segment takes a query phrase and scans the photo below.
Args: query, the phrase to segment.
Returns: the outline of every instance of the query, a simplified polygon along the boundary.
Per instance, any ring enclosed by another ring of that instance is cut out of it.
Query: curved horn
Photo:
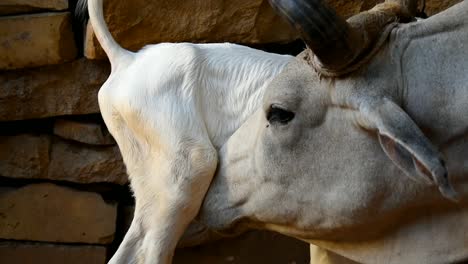
[[[333,70],[339,70],[345,67],[357,57],[362,49],[364,41],[363,36],[351,28],[347,22],[336,14],[337,13],[321,0],[268,0],[276,12],[283,17],[299,31],[304,41],[325,68]]]

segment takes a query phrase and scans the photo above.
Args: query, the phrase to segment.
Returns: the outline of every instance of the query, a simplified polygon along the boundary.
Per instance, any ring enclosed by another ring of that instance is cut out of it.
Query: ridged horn
[[[268,0],[277,13],[284,18],[300,32],[302,38],[307,45],[318,59],[324,68],[335,70],[339,70],[345,67],[353,61],[359,54],[363,47],[364,40],[363,35],[351,28],[345,20],[336,14],[336,12],[321,0]]]

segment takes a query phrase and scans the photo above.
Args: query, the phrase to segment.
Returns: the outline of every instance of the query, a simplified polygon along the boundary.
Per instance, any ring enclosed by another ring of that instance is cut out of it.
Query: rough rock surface
[[[426,0],[425,12],[426,12],[428,16],[431,16],[440,12],[464,0]],[[371,8],[377,4],[377,3],[381,3],[385,1],[386,0],[364,0],[364,3],[361,10],[366,10]],[[423,8],[422,7],[422,1],[419,1],[419,9]],[[357,2],[355,1],[347,1],[350,2]]]
[[[0,176],[4,176],[18,178],[27,178],[32,179],[41,177],[47,173],[49,162],[50,137],[43,135],[41,136],[26,134],[14,136],[0,136]]]
[[[430,16],[440,12],[458,3],[464,1],[462,0],[427,0],[426,3],[426,13]]]
[[[190,1],[180,0],[171,1],[159,0],[154,1],[142,0],[130,1],[116,0],[105,4],[105,17],[111,32],[119,44],[130,50],[137,50],[146,45],[164,42],[233,42],[247,44],[282,43],[289,42],[297,39],[297,33],[277,16],[276,16],[266,0],[242,0],[238,1],[218,0],[203,1],[199,0]],[[383,0],[356,0],[352,1],[328,0],[327,2],[336,9],[339,14],[347,18],[361,11],[369,9]],[[85,56],[90,59],[105,58],[104,54],[98,43],[91,26],[88,24],[85,40]],[[440,1],[428,0],[426,4],[426,11],[430,16],[462,0],[446,0]]]
[[[68,7],[68,0],[2,0],[0,3],[0,15],[8,15],[22,13],[30,13],[35,11],[48,10],[52,10],[57,11],[66,10]]]
[[[63,12],[59,13],[43,13],[30,15],[12,16],[0,17],[0,69],[13,69],[63,63],[75,59],[77,54],[77,50],[75,46],[74,37],[72,29],[71,16],[69,12]]]
[[[106,264],[106,248],[102,246],[74,245],[61,245],[37,243],[24,243],[4,242],[0,244],[0,263],[11,264],[66,264]]]
[[[115,233],[116,211],[116,205],[106,203],[100,195],[95,193],[79,191],[72,189],[51,184],[33,184],[17,189],[9,189],[1,188],[0,193],[0,239],[54,242],[87,243],[98,244],[107,244],[112,242]]]
[[[81,59],[70,63],[33,69],[29,69],[14,71],[0,72],[0,121],[28,119],[48,117],[62,115],[83,114],[98,113],[99,109],[97,99],[97,94],[100,87],[107,78],[110,72],[110,68],[107,62],[93,62],[85,59]]]
[[[103,123],[89,122],[83,122],[71,120],[63,119],[57,119],[54,124],[54,134],[63,138],[72,140],[83,143],[95,145],[115,145],[116,143],[113,138],[108,131],[106,127]]]
[[[97,183],[101,182],[121,184],[126,184],[128,180],[125,167],[122,160],[119,150],[117,146],[96,146],[77,143],[56,138],[53,141],[49,135],[43,135],[21,134],[14,136],[0,136],[0,176],[11,178],[24,179],[43,179],[65,181],[77,183]]]
[[[126,172],[119,150],[117,146],[104,147],[98,146],[84,146],[80,144],[76,144],[60,140],[54,140],[50,156],[50,161],[47,178],[49,179],[60,180],[82,183],[104,182],[108,182],[120,184],[124,184],[128,182],[128,178]]]
[[[241,0],[237,1],[225,0],[195,0],[191,1],[181,0],[168,1],[164,0],[137,0],[131,1],[115,0],[105,2],[105,18],[112,33],[121,45],[132,50],[139,50],[143,45],[165,42],[232,42],[248,44],[287,42],[294,40],[297,35],[286,22],[274,14],[267,0]],[[104,55],[94,35],[89,25],[85,42],[85,55],[89,58],[103,58]]]

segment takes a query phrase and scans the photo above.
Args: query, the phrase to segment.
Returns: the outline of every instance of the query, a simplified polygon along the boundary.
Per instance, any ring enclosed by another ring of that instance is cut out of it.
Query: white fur
[[[186,43],[174,44],[166,43],[148,46],[136,53],[122,49],[113,39],[104,22],[102,11],[102,0],[89,0],[90,20],[98,38],[112,64],[112,73],[99,92],[99,103],[102,115],[111,133],[117,141],[129,174],[136,201],[135,216],[127,235],[110,263],[170,263],[177,243],[189,223],[196,215],[216,169],[218,150],[241,124],[258,108],[267,85],[293,57],[289,56],[272,54],[233,44],[194,44]]]

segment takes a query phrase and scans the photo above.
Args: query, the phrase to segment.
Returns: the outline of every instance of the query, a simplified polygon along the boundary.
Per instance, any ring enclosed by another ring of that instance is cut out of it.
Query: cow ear
[[[451,200],[457,200],[457,194],[449,182],[447,170],[442,156],[414,122],[397,104],[387,99],[383,99],[376,103],[362,107],[361,112],[374,128],[378,130],[379,141],[384,151],[391,161],[408,176],[417,180],[432,184],[436,184],[443,196]]]

